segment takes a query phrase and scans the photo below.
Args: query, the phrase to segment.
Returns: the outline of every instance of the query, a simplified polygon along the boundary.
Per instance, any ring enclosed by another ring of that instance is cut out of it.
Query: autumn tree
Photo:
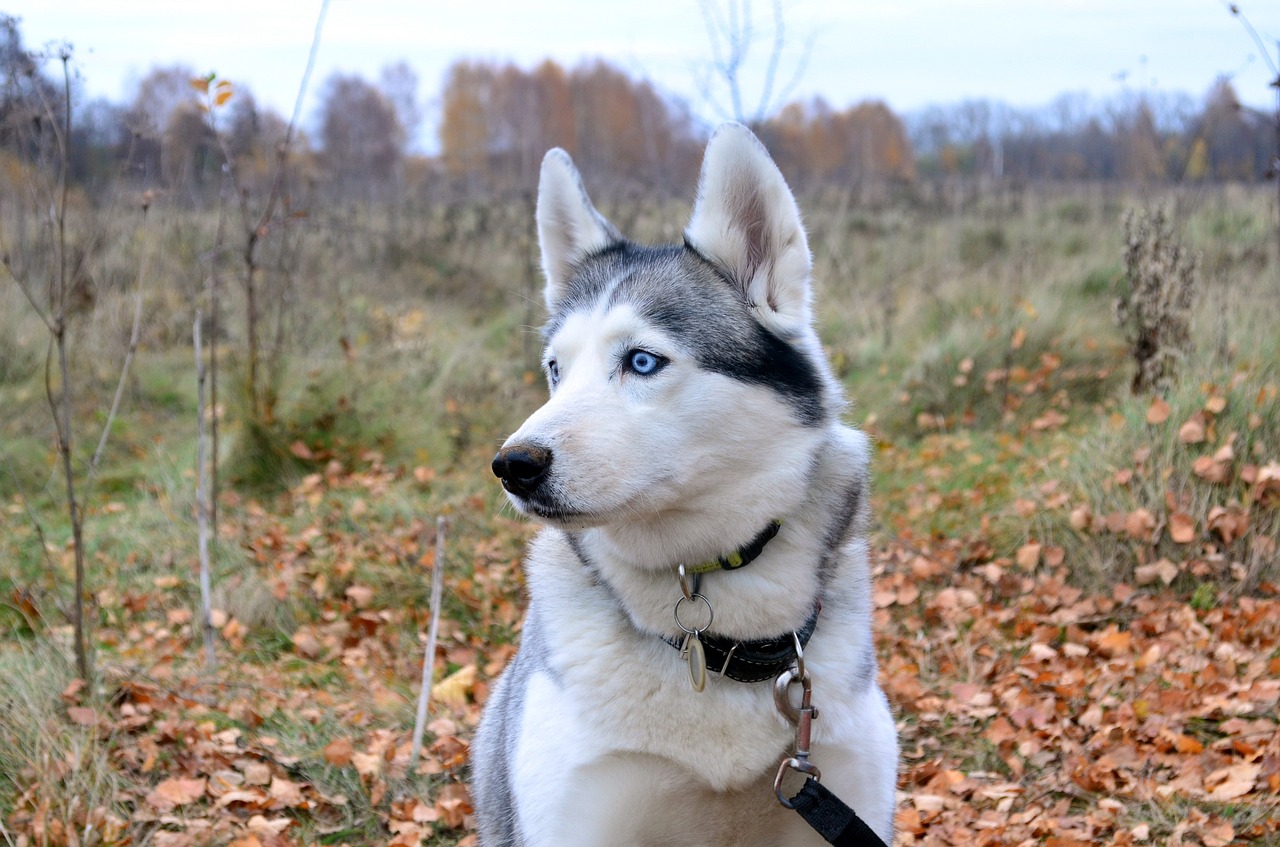
[[[379,73],[378,88],[394,108],[397,120],[407,140],[412,141],[419,131],[423,118],[423,109],[418,97],[419,79],[418,75],[406,61],[400,60],[383,67]]]
[[[800,184],[814,187],[836,181],[849,185],[862,181],[893,180],[909,181],[915,178],[915,164],[911,146],[903,123],[884,103],[877,101],[863,102],[838,113],[820,98],[805,104],[791,103],[760,129],[762,136],[773,151],[781,168]]]
[[[362,77],[335,73],[326,81],[319,120],[323,164],[341,187],[350,187],[359,184],[386,184],[396,174],[403,159],[407,137],[394,105],[385,93]]]
[[[447,171],[454,177],[479,177],[486,163],[489,144],[489,121],[493,108],[494,70],[485,63],[462,60],[454,63],[447,73],[442,98],[442,119],[440,128],[441,154]]]
[[[449,174],[473,189],[529,190],[536,182],[537,169],[547,149],[558,146],[571,151],[584,171],[600,173],[600,178],[646,186],[667,185],[688,178],[698,159],[690,115],[661,95],[648,81],[634,79],[604,61],[590,62],[568,72],[549,60],[529,72],[513,65],[498,66],[462,60],[451,67],[446,79],[440,135],[443,162]]]

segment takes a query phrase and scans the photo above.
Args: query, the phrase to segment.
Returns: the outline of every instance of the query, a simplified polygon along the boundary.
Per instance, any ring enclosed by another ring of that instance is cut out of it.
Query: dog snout
[[[546,478],[553,459],[552,450],[535,445],[517,444],[502,448],[496,455],[492,463],[492,469],[507,491],[518,496],[527,497],[533,494]]]

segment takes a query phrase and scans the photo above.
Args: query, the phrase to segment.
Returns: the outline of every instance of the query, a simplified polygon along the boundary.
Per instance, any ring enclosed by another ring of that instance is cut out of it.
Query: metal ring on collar
[[[675,621],[682,631],[688,634],[695,634],[703,632],[710,628],[714,619],[714,613],[711,605],[707,599],[699,593],[694,593],[688,601],[682,596],[676,602],[674,609]],[[705,606],[708,616],[707,624],[703,627],[691,628],[681,620],[680,612],[681,604],[694,600],[701,600]]]

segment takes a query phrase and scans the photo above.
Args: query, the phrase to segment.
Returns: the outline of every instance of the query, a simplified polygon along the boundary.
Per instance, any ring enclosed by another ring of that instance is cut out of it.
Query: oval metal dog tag
[[[686,646],[691,684],[695,692],[700,692],[704,690],[707,678],[707,662],[704,648],[696,632],[689,634]]]

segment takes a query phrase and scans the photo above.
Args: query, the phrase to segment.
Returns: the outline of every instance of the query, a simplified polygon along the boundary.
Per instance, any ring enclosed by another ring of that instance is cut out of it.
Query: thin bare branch
[[[40,306],[37,302],[27,282],[14,273],[7,249],[4,249],[3,265],[30,305],[35,313],[45,325],[51,334],[55,329],[51,319]]]
[[[144,285],[148,274],[150,259],[150,252],[144,256],[139,273],[134,312],[129,343],[112,403],[99,440],[89,465],[86,482],[86,491],[91,488],[103,453],[122,399],[133,359],[139,343],[143,301]]]
[[[436,523],[436,535],[435,554],[432,573],[431,615],[423,662],[422,683],[418,700],[413,739],[410,758],[410,769],[416,765],[421,749],[421,742],[427,716],[434,669],[434,658],[437,641],[441,602],[445,551],[446,519],[438,515]]]
[[[1233,15],[1239,19],[1255,43],[1272,73],[1280,77],[1280,68],[1270,55],[1270,50],[1256,29],[1240,9],[1238,5],[1232,2],[1223,3]]]
[[[202,611],[202,624],[206,661],[206,670],[211,673],[216,670],[216,656],[213,634],[209,548],[209,495],[206,459],[205,404],[205,390],[206,370],[204,361],[201,328],[203,317],[201,310],[197,308],[193,326],[193,341],[197,382],[197,488],[196,499]]]

